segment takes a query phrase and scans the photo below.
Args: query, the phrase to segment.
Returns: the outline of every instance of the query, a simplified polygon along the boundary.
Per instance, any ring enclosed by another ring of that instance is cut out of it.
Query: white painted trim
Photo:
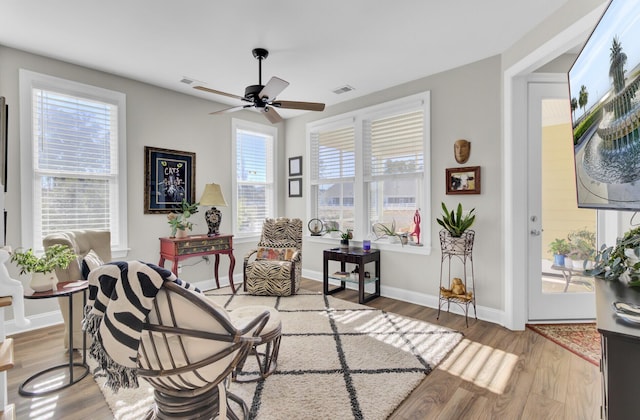
[[[541,46],[527,56],[504,71],[503,78],[503,185],[502,195],[503,203],[503,232],[504,254],[503,270],[505,282],[504,304],[505,326],[513,330],[524,330],[527,317],[527,299],[526,284],[528,271],[527,266],[527,226],[527,193],[521,186],[528,184],[526,155],[521,151],[526,150],[527,126],[527,76],[538,67],[584,41],[593,28],[593,24],[602,13],[603,6],[597,8]],[[513,180],[518,180],[517,186]]]
[[[14,319],[6,322],[6,332],[7,336],[40,329],[64,323],[61,311],[60,310],[56,310],[27,317],[31,322],[28,327],[21,328],[16,326]]]

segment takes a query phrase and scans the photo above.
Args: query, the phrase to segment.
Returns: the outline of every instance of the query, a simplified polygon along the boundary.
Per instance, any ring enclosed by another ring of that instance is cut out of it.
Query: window
[[[114,253],[127,248],[126,189],[126,177],[125,94],[28,71],[20,70],[22,179],[32,182],[22,182],[23,244],[38,250],[42,250],[42,238],[51,233],[75,229],[110,230]]]
[[[367,237],[374,223],[395,224],[397,232],[413,232],[415,211],[419,208],[423,220],[430,220],[429,186],[430,182],[427,154],[429,150],[429,92],[417,95],[308,124],[309,150],[311,170],[311,205],[309,217],[337,223],[340,230],[354,229],[356,238]],[[421,224],[422,242],[430,237],[430,222]]]
[[[311,133],[312,191],[316,206],[315,217],[325,221],[337,221],[340,228],[344,231],[354,228],[354,186],[355,174],[355,138],[353,126],[342,127],[338,127],[315,131]]]
[[[241,237],[254,237],[260,235],[264,219],[275,215],[275,200],[276,196],[275,185],[275,140],[277,136],[277,129],[269,126],[233,119],[232,123],[233,139],[233,148],[236,164],[236,172],[234,177],[233,200],[235,204],[233,226],[234,235]]]

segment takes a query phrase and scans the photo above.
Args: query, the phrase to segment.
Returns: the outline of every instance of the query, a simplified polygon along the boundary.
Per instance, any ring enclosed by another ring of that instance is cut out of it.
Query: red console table
[[[185,238],[166,237],[160,238],[160,255],[159,266],[164,267],[165,260],[169,260],[173,262],[172,271],[177,277],[178,265],[179,261],[192,257],[212,255],[215,255],[214,270],[214,274],[217,287],[220,288],[218,273],[220,254],[224,254],[228,255],[230,260],[229,271],[229,283],[234,294],[236,292],[233,280],[233,273],[235,265],[235,259],[233,253],[233,235],[219,235],[215,236],[201,235],[191,235]]]

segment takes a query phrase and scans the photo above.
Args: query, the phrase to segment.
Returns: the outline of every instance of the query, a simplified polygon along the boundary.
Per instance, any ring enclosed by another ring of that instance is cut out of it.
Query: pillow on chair
[[[290,261],[297,250],[295,247],[259,247],[257,250],[256,260],[269,260]]]
[[[88,279],[89,273],[96,268],[104,264],[102,260],[92,248],[83,258],[81,262],[81,271],[83,279]]]

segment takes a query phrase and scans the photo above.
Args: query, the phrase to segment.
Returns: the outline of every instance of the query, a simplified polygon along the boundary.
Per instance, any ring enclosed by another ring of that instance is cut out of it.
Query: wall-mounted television
[[[609,4],[568,73],[573,134],[574,156],[578,207],[587,208],[627,210],[640,210],[640,1],[612,0]]]

